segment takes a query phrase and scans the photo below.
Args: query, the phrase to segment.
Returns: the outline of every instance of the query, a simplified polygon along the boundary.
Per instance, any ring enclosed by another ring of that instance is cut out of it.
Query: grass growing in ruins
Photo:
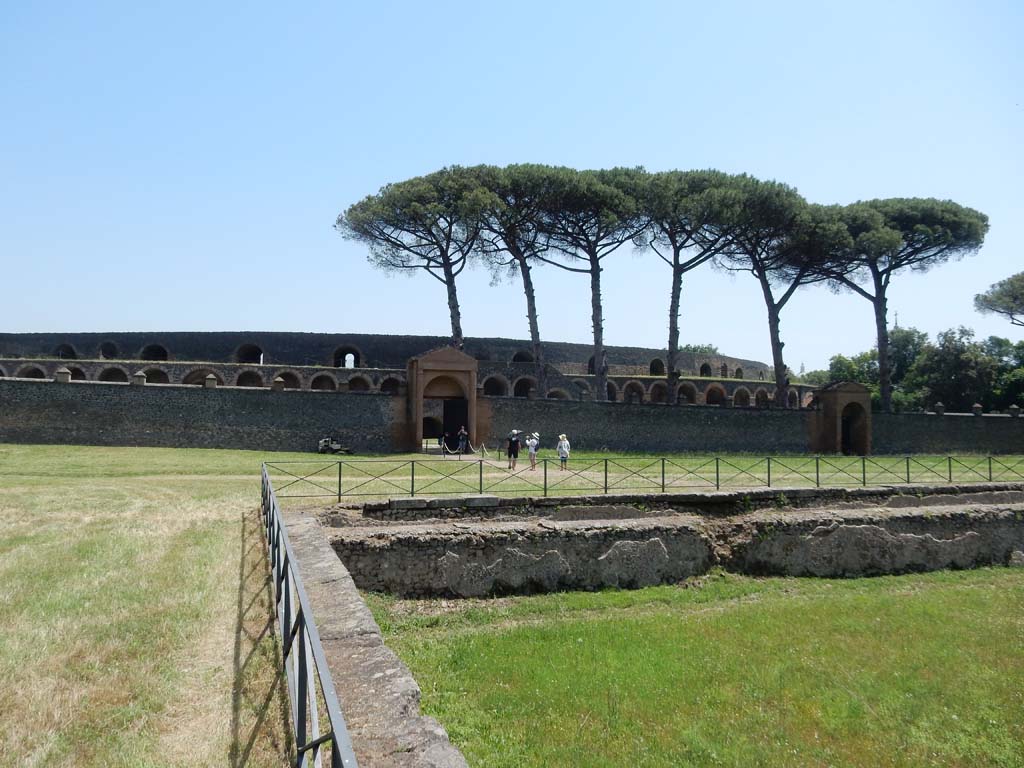
[[[715,766],[1024,766],[1024,570],[997,568],[856,580],[755,579],[717,572],[683,586],[466,601],[403,601],[372,595],[370,601],[388,642],[410,666],[424,693],[424,710],[440,719],[472,765],[503,766]]]
[[[277,668],[278,646],[268,623],[270,606],[265,560],[258,524],[259,464],[264,455],[257,452],[0,445],[0,756],[0,765],[65,766],[282,766],[288,763],[285,692]]]

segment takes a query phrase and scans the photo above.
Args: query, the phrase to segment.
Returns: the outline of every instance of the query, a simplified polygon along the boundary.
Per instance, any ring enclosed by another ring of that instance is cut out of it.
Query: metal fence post
[[[661,492],[664,493],[666,488],[665,481],[665,464],[666,460],[663,456],[661,459]]]
[[[342,495],[342,461],[338,460],[338,489],[337,496],[339,505],[341,503]]]
[[[767,487],[771,489],[771,456],[767,457]]]
[[[820,457],[815,455],[815,467],[816,483],[816,487],[820,487]]]
[[[483,458],[478,461],[479,465],[479,493],[483,495]]]
[[[543,494],[546,498],[547,495],[548,477],[548,461],[546,458],[542,460],[543,462]]]
[[[410,463],[411,468],[410,481],[410,496],[415,496],[415,460],[411,460]]]
[[[866,487],[866,456],[862,456],[862,485]]]
[[[951,484],[953,480],[952,471],[952,457],[947,455],[948,475],[948,479]]]
[[[990,454],[987,458],[988,464],[988,477],[990,483],[993,479],[992,457]]]
[[[715,456],[715,482],[716,490],[720,490],[720,476],[719,457]]]
[[[911,477],[910,458],[908,455],[906,458],[906,480],[907,484],[911,484]]]
[[[607,457],[604,461],[604,493],[607,494],[608,492],[608,461]]]

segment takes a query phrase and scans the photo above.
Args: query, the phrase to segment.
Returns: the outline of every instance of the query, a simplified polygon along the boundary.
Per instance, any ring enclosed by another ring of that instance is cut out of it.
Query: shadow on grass
[[[274,631],[273,590],[262,529],[257,510],[249,509],[242,512],[240,524],[240,548],[237,608],[233,663],[234,679],[232,697],[230,764],[234,768],[245,766],[288,765],[293,749],[289,718],[289,707],[279,641]]]

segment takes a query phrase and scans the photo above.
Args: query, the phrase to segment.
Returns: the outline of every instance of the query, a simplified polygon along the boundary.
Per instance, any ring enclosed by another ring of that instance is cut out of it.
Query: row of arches
[[[668,403],[668,388],[664,381],[655,381],[646,389],[641,382],[633,380],[625,383],[621,389],[615,382],[607,382],[607,399],[612,402],[619,401],[634,403]],[[482,384],[483,395],[489,396],[526,398],[537,389],[537,382],[533,377],[525,376],[518,378],[511,384],[501,375],[495,374],[486,378]],[[677,402],[681,404],[698,404],[702,393],[704,403],[711,405],[724,405],[728,396],[725,387],[717,383],[708,384],[701,393],[693,383],[685,382],[678,386]],[[747,387],[737,387],[733,393],[733,402],[736,407],[756,407],[767,408],[771,400],[769,393],[763,386],[752,393]],[[590,384],[582,380],[574,380],[575,396],[560,388],[551,389],[543,396],[549,399],[581,399],[591,392]],[[800,400],[797,390],[790,390],[788,397],[788,407],[799,408]]]
[[[331,365],[336,368],[355,368],[362,367],[362,355],[359,349],[349,344],[336,348],[331,357]],[[233,356],[233,361],[237,363],[261,365],[265,362],[266,356],[262,347],[254,343],[247,343],[239,346]],[[137,359],[148,361],[167,361],[171,358],[168,348],[161,344],[151,343],[143,346],[136,355]],[[109,359],[113,360],[126,359],[119,345],[112,341],[104,341],[95,349],[95,357],[99,359]],[[53,350],[54,357],[63,360],[73,360],[82,359],[80,352],[75,346],[69,343],[62,343]]]
[[[138,359],[150,361],[168,361],[169,353],[166,347],[160,344],[147,344],[141,348],[137,354]],[[124,359],[120,348],[114,341],[103,341],[96,350],[96,358],[101,359]],[[68,343],[63,343],[54,348],[53,355],[59,359],[66,360],[75,360],[80,358],[79,351],[72,345]]]

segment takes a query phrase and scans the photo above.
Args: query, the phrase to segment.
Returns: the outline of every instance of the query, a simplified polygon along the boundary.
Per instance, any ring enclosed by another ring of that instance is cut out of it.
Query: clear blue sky
[[[889,316],[932,333],[959,324],[1020,340],[1020,329],[973,312],[972,295],[1024,267],[1020,242],[1024,170],[1024,5],[1012,2],[739,2],[291,3],[4,3],[0,16],[0,255],[3,278],[0,331],[269,330],[448,334],[444,288],[428,277],[388,277],[370,268],[361,247],[342,240],[331,228],[339,211],[385,184],[454,164],[537,162],[581,167],[716,168],[786,181],[817,203],[903,195],[950,198],[988,213],[992,227],[981,254],[926,274],[901,276],[892,284]],[[770,360],[764,307],[754,279],[702,270],[684,285],[683,342],[711,342],[734,356]],[[799,292],[782,316],[789,366],[823,367],[832,353],[870,349],[875,336],[869,302],[818,288]],[[662,263],[624,251],[609,259],[605,277],[606,343],[665,346],[668,277]],[[460,287],[466,334],[526,337],[525,304],[515,282],[492,287],[485,271],[466,272]],[[586,277],[544,269],[538,288],[542,335],[550,339],[587,342],[591,335]]]

